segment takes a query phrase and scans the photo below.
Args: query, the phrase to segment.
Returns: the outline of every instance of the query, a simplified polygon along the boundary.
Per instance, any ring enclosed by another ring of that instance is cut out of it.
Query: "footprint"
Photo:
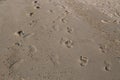
[[[69,27],[67,27],[67,32],[71,34],[73,32],[73,28]]]
[[[106,53],[106,50],[108,46],[106,45],[99,45],[99,49],[102,53]]]
[[[104,69],[106,71],[111,71],[111,67],[109,66],[105,66]]]
[[[39,1],[36,0],[32,2],[34,7],[34,9],[40,9],[40,8],[39,4],[40,6]]]
[[[72,48],[74,44],[72,40],[65,38],[61,38],[60,43],[64,45],[68,48]]]
[[[24,31],[21,30],[16,32],[15,31],[15,35],[19,37],[23,37],[25,35]]]
[[[72,48],[73,46],[73,41],[72,40],[69,40],[65,41],[65,44],[67,48]]]
[[[26,14],[30,17],[32,17],[34,14],[34,12],[31,12]]]
[[[22,43],[21,42],[17,42],[13,44],[20,47],[22,46]]]
[[[111,71],[111,63],[107,61],[105,61],[104,63],[105,67],[104,65],[104,70],[108,72],[109,71]]]
[[[35,25],[36,23],[37,25],[38,20],[37,19],[35,20],[31,20],[28,24],[31,26]]]
[[[59,20],[63,23],[67,23],[67,20],[64,18],[63,18]]]
[[[40,9],[40,6],[36,5],[38,6],[34,6],[34,9]]]
[[[69,14],[70,12],[67,10],[66,9],[64,13],[65,15],[65,16]]]
[[[81,67],[87,66],[89,59],[88,61],[88,57],[82,56],[80,56],[79,60],[78,60]]]
[[[31,3],[35,4],[38,4],[40,2],[36,0]]]
[[[15,35],[19,37],[26,38],[28,38],[34,35],[34,33],[25,33],[25,32],[21,30],[16,32],[15,31]],[[17,42],[17,44],[18,44],[18,43]]]

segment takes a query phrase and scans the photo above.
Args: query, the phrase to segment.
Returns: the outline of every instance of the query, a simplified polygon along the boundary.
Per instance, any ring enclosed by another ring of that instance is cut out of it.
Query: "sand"
[[[120,80],[120,0],[0,0],[0,80]]]

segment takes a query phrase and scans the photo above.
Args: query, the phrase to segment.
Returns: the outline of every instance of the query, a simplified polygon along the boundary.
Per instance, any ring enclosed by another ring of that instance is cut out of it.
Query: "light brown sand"
[[[0,0],[0,80],[120,80],[120,0]]]

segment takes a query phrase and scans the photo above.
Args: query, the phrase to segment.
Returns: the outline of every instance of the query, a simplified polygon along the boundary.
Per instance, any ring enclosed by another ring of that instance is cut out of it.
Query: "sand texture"
[[[0,80],[120,80],[120,0],[0,0]]]

